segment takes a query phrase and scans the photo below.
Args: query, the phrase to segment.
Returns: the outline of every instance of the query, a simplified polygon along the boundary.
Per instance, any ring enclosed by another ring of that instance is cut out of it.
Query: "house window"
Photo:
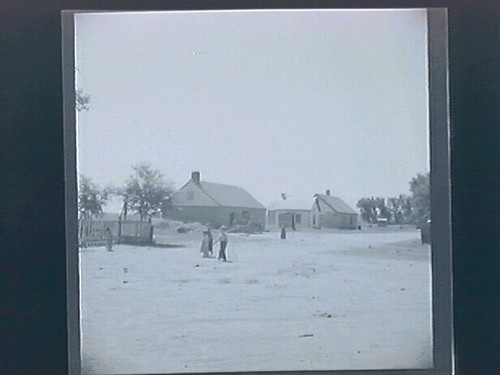
[[[301,222],[301,214],[295,214],[295,222],[298,224],[302,223]]]
[[[313,225],[316,225],[316,215],[313,215]]]
[[[194,192],[192,191],[188,191],[187,194],[187,199],[189,200],[193,200],[194,198]]]
[[[248,211],[242,211],[242,218],[246,220],[250,220],[251,219],[250,212]]]

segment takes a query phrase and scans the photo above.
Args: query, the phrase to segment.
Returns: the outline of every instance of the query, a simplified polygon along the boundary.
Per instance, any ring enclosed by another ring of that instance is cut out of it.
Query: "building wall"
[[[290,228],[291,226],[291,216],[295,214],[295,227],[298,229],[304,228],[308,228],[311,226],[310,221],[310,211],[300,210],[273,210],[268,212],[267,219],[267,225],[271,227],[279,227],[283,222],[285,225],[285,227]],[[300,215],[300,222],[297,221],[297,216]],[[280,222],[280,215],[283,218]]]
[[[231,214],[233,214],[233,224],[242,223],[251,220],[265,224],[266,216],[266,212],[265,208],[224,207],[218,206],[176,206],[174,209],[167,213],[167,217],[173,220],[177,220],[185,222],[198,222],[202,224],[209,224],[214,227],[218,227],[222,225],[230,226]]]
[[[357,229],[357,215],[355,214],[338,213],[332,212],[327,212],[320,215],[319,226],[327,228],[350,229]]]
[[[335,212],[331,208],[320,202],[321,211],[319,211],[316,204],[313,207],[311,214],[311,225],[314,227],[334,228],[343,229],[356,229],[358,224],[358,214],[339,213]]]

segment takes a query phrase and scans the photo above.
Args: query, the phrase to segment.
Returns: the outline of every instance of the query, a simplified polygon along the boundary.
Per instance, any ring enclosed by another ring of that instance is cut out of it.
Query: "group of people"
[[[228,242],[228,238],[226,233],[227,229],[224,225],[221,228],[217,239],[214,243],[214,238],[212,234],[210,226],[207,226],[207,229],[203,233],[203,237],[201,246],[200,251],[205,259],[206,258],[213,257],[214,247],[218,242],[220,245],[219,251],[217,259],[222,261],[227,262],[227,256],[226,251]]]

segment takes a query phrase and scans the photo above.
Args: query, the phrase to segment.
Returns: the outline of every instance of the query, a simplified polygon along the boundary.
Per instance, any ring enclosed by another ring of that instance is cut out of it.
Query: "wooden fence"
[[[123,221],[119,220],[111,221],[95,219],[81,219],[79,222],[78,235],[79,245],[81,248],[105,246],[108,239],[106,231],[109,227],[113,243],[138,244],[153,244],[153,238],[154,228],[151,222],[129,221]]]
[[[119,221],[119,243],[138,244],[153,244],[153,239],[154,228],[151,222],[129,221]]]

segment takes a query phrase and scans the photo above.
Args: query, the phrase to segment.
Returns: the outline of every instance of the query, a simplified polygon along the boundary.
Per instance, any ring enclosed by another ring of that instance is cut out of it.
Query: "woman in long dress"
[[[203,233],[203,237],[200,249],[200,253],[201,252],[203,257],[205,258],[209,257],[209,235],[208,231],[204,231]]]

